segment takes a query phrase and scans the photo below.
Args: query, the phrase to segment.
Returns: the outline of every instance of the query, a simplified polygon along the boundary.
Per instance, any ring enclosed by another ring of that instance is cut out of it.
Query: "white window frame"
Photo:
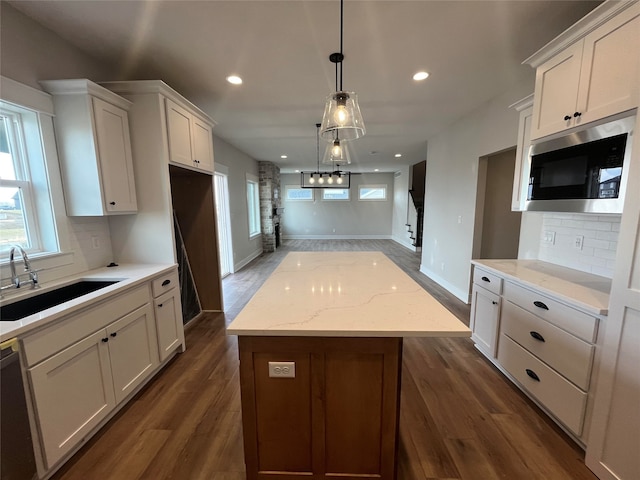
[[[259,180],[257,176],[246,173],[246,190],[247,198],[249,239],[251,240],[261,235],[260,201],[259,186]],[[254,193],[252,194],[252,189]]]
[[[314,202],[314,189],[302,188],[295,185],[285,185],[285,201],[290,202]],[[311,193],[311,198],[289,198],[289,190],[298,190]]]
[[[322,189],[322,199],[323,201],[334,202],[347,202],[351,201],[350,189],[347,187],[343,187],[345,188],[339,189],[334,188]],[[349,198],[326,198],[325,194],[328,192],[334,191],[335,192],[337,190],[343,190],[347,192],[347,197]]]
[[[365,185],[358,185],[358,200],[361,201],[383,202],[388,200],[388,194],[387,196],[388,188],[388,184],[369,184]],[[384,198],[362,198],[362,189],[384,189]]]

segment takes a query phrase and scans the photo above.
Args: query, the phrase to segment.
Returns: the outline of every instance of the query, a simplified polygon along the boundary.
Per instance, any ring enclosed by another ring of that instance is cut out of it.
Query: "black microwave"
[[[626,117],[585,128],[548,140],[532,145],[529,152],[530,172],[528,185],[526,209],[536,211],[585,212],[594,213],[621,213],[622,209],[628,165],[630,161],[631,139],[636,117]]]

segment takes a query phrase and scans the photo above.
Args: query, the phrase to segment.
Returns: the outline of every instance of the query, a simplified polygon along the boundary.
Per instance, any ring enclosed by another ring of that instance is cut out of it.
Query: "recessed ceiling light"
[[[376,168],[376,169],[373,170],[376,172],[378,172],[380,170]]]
[[[395,157],[398,158],[402,157],[402,154],[401,153],[397,153],[396,152]]]
[[[418,72],[413,75],[413,79],[417,81],[420,81],[425,79],[428,78],[429,75],[430,74],[425,71],[422,71]]]
[[[230,83],[235,85],[239,85],[243,83],[243,81],[241,77],[235,75],[231,75],[225,78]]]
[[[297,169],[294,170],[295,173],[299,173],[299,170]]]
[[[288,158],[287,155],[281,155],[280,158],[284,159]]]

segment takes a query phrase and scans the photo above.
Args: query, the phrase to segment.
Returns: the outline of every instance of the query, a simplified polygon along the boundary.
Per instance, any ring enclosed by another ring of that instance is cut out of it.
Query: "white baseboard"
[[[392,239],[391,235],[283,235],[283,239],[300,240],[361,240]]]
[[[262,248],[260,249],[255,251],[236,264],[234,264],[234,272],[236,272],[248,264],[253,260],[262,254],[263,252]]]
[[[466,304],[471,304],[471,296],[469,292],[461,290],[461,289],[445,280],[432,271],[429,270],[421,264],[419,271],[440,285],[451,293]]]
[[[414,252],[418,252],[417,247],[416,247],[407,239],[402,238],[394,235],[392,238],[395,242],[405,247]]]

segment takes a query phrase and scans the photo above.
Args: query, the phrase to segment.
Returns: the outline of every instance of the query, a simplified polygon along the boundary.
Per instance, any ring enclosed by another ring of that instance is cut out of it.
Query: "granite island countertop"
[[[471,263],[503,277],[508,280],[514,280],[525,286],[531,287],[548,294],[573,305],[588,313],[596,315],[607,315],[609,306],[609,296],[611,288],[611,279],[538,260],[509,260],[505,259],[491,260],[471,260]]]
[[[141,284],[176,267],[175,265],[127,264],[123,264],[118,266],[101,268],[80,273],[51,282],[42,283],[38,289],[24,289],[24,292],[18,292],[4,298],[0,304],[5,305],[68,285],[80,280],[106,281],[117,280],[114,284],[33,314],[16,321],[0,321],[0,341],[5,341],[51,324],[67,315],[78,311]]]
[[[334,337],[437,337],[470,336],[470,329],[381,252],[293,252],[288,254],[227,329],[227,334],[243,336],[311,336]]]

